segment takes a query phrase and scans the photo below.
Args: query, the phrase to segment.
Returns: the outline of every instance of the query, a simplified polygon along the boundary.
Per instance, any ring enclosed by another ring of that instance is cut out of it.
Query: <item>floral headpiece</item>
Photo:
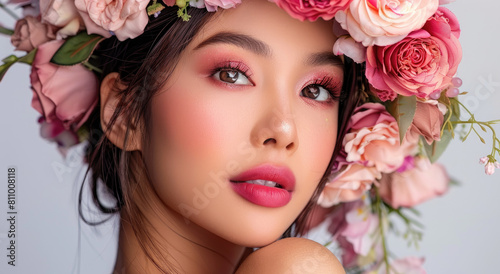
[[[462,83],[455,75],[462,56],[462,50],[459,42],[460,26],[454,14],[442,5],[453,1],[439,0],[329,0],[271,0],[296,19],[314,21],[319,18],[337,21],[333,30],[338,37],[332,51],[337,55],[344,55],[365,66],[365,76],[370,88],[363,91],[362,99],[348,124],[348,130],[330,180],[319,197],[318,204],[323,207],[333,207],[326,220],[331,221],[330,231],[341,249],[344,268],[373,273],[406,272],[410,269],[421,270],[423,259],[413,258],[398,259],[389,262],[385,236],[390,224],[389,215],[399,216],[407,226],[407,236],[413,244],[421,238],[420,226],[407,214],[414,211],[413,206],[446,192],[450,179],[443,166],[435,163],[457,131],[463,141],[473,132],[484,142],[477,129],[491,131],[493,147],[490,154],[479,159],[487,174],[492,174],[500,165],[497,160],[500,153],[500,142],[492,126],[500,120],[481,122],[459,101],[458,96],[467,94],[458,90]],[[17,50],[28,52],[23,56],[9,55],[0,67],[0,81],[13,63],[25,63],[32,66],[30,78],[33,91],[32,106],[42,115],[39,119],[42,137],[56,142],[64,155],[66,149],[86,139],[85,122],[97,103],[99,82],[94,72],[100,71],[88,61],[102,40],[114,36],[119,40],[133,39],[142,34],[147,24],[167,7],[178,6],[178,17],[185,21],[189,20],[189,7],[204,8],[211,12],[236,7],[242,0],[165,0],[161,2],[145,0],[10,0],[9,4],[21,6],[24,14],[22,20],[2,3],[0,7],[17,20],[14,31],[0,25],[0,33],[11,35],[11,41]],[[459,119],[464,110],[470,118],[466,120]]]

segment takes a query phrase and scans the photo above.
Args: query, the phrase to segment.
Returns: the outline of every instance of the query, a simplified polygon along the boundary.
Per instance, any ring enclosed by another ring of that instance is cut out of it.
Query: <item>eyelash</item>
[[[324,76],[324,77],[316,79],[311,83],[304,86],[304,88],[311,85],[316,86],[320,86],[326,89],[329,93],[333,101],[337,101],[341,99],[340,93],[340,86],[338,82],[333,78],[328,76]],[[211,72],[210,75],[212,77],[217,73],[226,70],[234,70],[242,74],[250,81],[253,86],[254,84],[251,79],[250,69],[247,66],[240,62],[231,61],[227,61],[217,65]]]
[[[309,86],[320,86],[326,89],[329,93],[333,101],[337,101],[341,99],[340,92],[341,87],[337,81],[333,78],[328,76],[323,76],[325,77],[316,79],[311,83],[304,86],[304,88],[308,87]]]
[[[254,84],[251,79],[250,69],[247,66],[240,62],[231,61],[227,61],[219,64],[215,66],[215,67],[211,72],[209,77],[213,77],[216,73],[226,70],[234,70],[242,74],[249,80],[252,85],[254,85]]]

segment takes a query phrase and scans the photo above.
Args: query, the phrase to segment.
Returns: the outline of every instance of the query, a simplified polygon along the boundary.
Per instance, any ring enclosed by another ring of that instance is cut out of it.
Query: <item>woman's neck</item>
[[[244,255],[248,255],[249,250],[229,242],[213,234],[191,222],[187,223],[181,214],[167,208],[161,202],[156,204],[162,206],[154,208],[157,210],[144,210],[144,222],[136,219],[132,220],[123,209],[121,215],[118,254],[117,259],[113,273],[119,274],[144,273],[233,273]],[[132,226],[132,222],[150,232],[150,236],[137,237]],[[141,247],[140,243],[148,248],[150,254],[161,267],[163,272],[158,270]],[[157,249],[150,249],[154,244]],[[162,212],[157,213],[158,209]]]

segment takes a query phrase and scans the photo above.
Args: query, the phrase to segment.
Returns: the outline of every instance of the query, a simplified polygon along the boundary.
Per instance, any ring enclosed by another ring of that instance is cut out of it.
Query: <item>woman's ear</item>
[[[130,151],[138,150],[141,151],[140,133],[138,127],[128,124],[126,117],[124,112],[118,116],[115,122],[110,130],[108,130],[108,125],[121,98],[120,97],[119,91],[127,87],[120,83],[119,75],[116,71],[105,76],[101,83],[100,92],[100,118],[101,126],[108,139],[116,146],[123,150]],[[124,141],[128,126],[130,127],[126,147],[124,147]]]

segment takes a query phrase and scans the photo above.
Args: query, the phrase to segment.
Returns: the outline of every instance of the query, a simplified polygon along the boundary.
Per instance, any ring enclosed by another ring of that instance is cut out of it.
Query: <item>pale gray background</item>
[[[0,273],[78,273],[77,268],[83,273],[110,273],[116,252],[116,239],[117,227],[111,222],[94,230],[78,220],[76,198],[84,170],[80,162],[80,151],[74,150],[65,161],[59,154],[53,144],[39,138],[39,128],[36,122],[39,114],[30,106],[32,95],[29,86],[29,67],[21,64],[14,66],[0,85],[0,195]],[[482,167],[478,163],[479,158],[489,153],[490,147],[482,144],[472,135],[470,141],[464,144],[455,139],[447,152],[440,160],[454,177],[463,184],[458,187],[452,187],[446,196],[428,202],[418,207],[422,214],[421,221],[427,226],[420,250],[407,249],[404,240],[390,240],[390,250],[399,257],[410,255],[425,256],[427,273],[498,273],[498,259],[500,255],[500,238],[498,234],[500,223],[500,171],[492,176],[485,175]],[[447,5],[459,18],[463,30],[461,38],[464,54],[458,73],[465,83],[462,90],[470,92],[465,101],[476,114],[477,119],[500,118],[500,52],[499,48],[500,20],[500,3],[496,1],[460,1]],[[9,267],[6,260],[7,204],[6,200],[7,192],[6,175],[8,166],[14,166],[18,168],[17,199],[18,218],[17,227],[17,267]],[[13,50],[7,37],[0,37],[0,57],[7,56]],[[14,23],[4,13],[0,13],[1,21],[8,25]]]

